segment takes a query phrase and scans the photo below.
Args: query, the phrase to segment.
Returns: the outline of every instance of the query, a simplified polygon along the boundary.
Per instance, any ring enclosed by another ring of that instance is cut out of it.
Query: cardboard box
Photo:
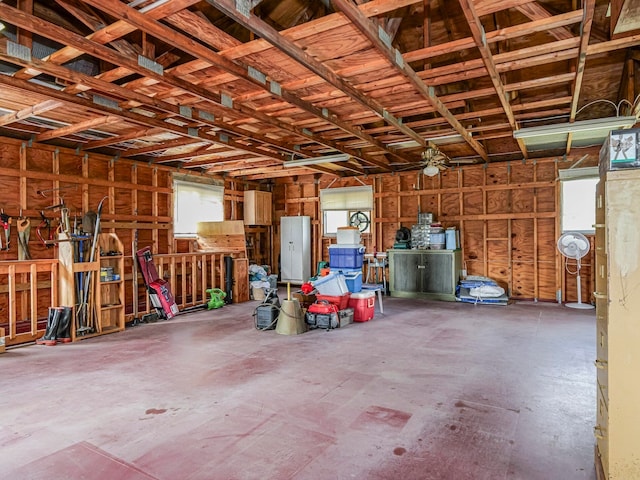
[[[600,151],[599,165],[600,175],[607,171],[634,168],[640,168],[640,129],[612,130],[606,139]]]
[[[5,353],[6,350],[5,345],[5,330],[4,328],[0,328],[0,354],[3,353]]]

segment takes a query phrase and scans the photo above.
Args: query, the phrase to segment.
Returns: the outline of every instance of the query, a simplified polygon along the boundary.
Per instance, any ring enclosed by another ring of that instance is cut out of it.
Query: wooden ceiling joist
[[[41,142],[70,135],[87,130],[117,122],[121,119],[113,116],[102,116],[82,122],[55,129],[49,130],[35,136],[34,141]]]
[[[6,125],[35,116],[37,116],[51,110],[58,108],[63,105],[62,103],[54,100],[47,100],[30,107],[28,107],[10,114],[6,114],[0,117],[0,126]]]
[[[434,107],[440,114],[484,160],[488,160],[487,154],[483,146],[475,140],[446,107],[436,95],[434,89],[426,86],[411,67],[403,61],[398,64],[400,54],[397,50],[393,49],[386,45],[380,40],[378,32],[374,30],[373,24],[357,9],[345,0],[331,0],[332,4],[346,16],[368,39],[377,50],[384,54],[389,62],[408,79],[425,98],[431,102]]]
[[[82,0],[87,3],[125,21],[129,22],[141,30],[162,38],[188,53],[206,61],[212,65],[220,68],[234,76],[250,83],[255,87],[265,90],[272,94],[277,95],[278,89],[268,82],[250,75],[248,66],[240,65],[213,51],[187,37],[156,22],[135,10],[124,6],[117,0]],[[360,135],[362,133],[355,130],[350,126],[342,123],[328,114],[324,114],[322,110],[285,92],[279,92],[283,99],[325,120],[331,122],[353,134]],[[387,170],[389,165],[371,158],[363,158],[364,161],[368,161],[373,165]],[[375,138],[366,138],[370,142],[376,144]],[[385,145],[379,144],[379,148],[386,150]],[[219,8],[223,5],[218,2],[215,6]],[[386,152],[395,155],[393,151]]]
[[[121,64],[130,70],[158,81],[174,85],[183,90],[198,95],[203,99],[214,103],[221,108],[229,108],[223,104],[221,96],[191,84],[179,78],[166,73],[160,74],[142,67],[132,60],[99,44],[94,43],[78,35],[69,35],[66,41],[73,46],[97,57],[115,64]],[[63,41],[64,33],[61,28],[25,14],[0,2],[0,14],[11,14],[12,23],[17,24],[36,31],[41,28],[46,27],[48,37],[56,41]],[[381,167],[388,168],[384,162],[374,161]],[[315,141],[312,135],[304,134],[300,133]],[[267,121],[271,121],[271,117],[263,116]],[[251,112],[256,116],[261,116],[256,112]],[[309,168],[317,169],[314,165]]]
[[[635,71],[632,48],[640,44],[640,35],[633,33],[611,40],[603,2],[585,0],[578,10],[576,2],[532,2],[528,0],[462,0],[453,4],[440,0],[333,0],[334,14],[328,2],[264,2],[252,12],[238,12],[256,5],[252,0],[172,0],[145,3],[114,0],[21,0],[17,3],[0,2],[0,21],[12,26],[0,35],[0,62],[9,68],[0,78],[0,126],[14,136],[61,145],[77,142],[77,148],[159,162],[249,179],[300,175],[315,171],[338,176],[392,171],[398,161],[418,164],[426,139],[459,133],[464,141],[439,147],[450,157],[473,157],[500,161],[516,159],[519,145],[512,135],[519,122],[541,124],[576,120],[580,107],[601,99],[611,104],[636,99],[631,80],[620,86],[620,78]],[[289,169],[280,166],[288,159],[317,157],[342,151],[352,157],[346,162]],[[609,114],[601,101],[588,110],[589,117]],[[43,58],[38,52],[53,45],[64,45]],[[411,140],[417,146],[395,149],[394,144]],[[558,155],[571,149],[570,139]]]

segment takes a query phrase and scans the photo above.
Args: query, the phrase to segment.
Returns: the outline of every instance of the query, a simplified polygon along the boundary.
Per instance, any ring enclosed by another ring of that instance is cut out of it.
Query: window
[[[178,237],[195,236],[198,222],[213,221],[224,221],[224,187],[210,184],[211,183],[198,183],[190,181],[178,180],[174,178],[173,184],[174,196],[174,236]]]
[[[360,228],[360,233],[370,233],[371,229],[370,216],[370,211],[359,211],[337,210],[329,210],[323,212],[323,216],[324,236],[335,236],[339,227],[349,226],[351,222],[350,221],[351,216],[359,212],[365,215],[368,223],[365,229]]]
[[[597,167],[591,168],[560,170],[561,189],[561,226],[562,232],[571,231],[577,231],[583,233],[591,234],[595,232],[593,225],[595,222],[595,208],[596,186],[599,180]]]
[[[325,236],[336,236],[338,227],[350,226],[352,216],[358,212],[362,212],[365,216],[368,223],[367,227],[361,230],[362,234],[371,232],[371,212],[373,208],[373,190],[371,186],[360,186],[356,187],[350,187],[327,189],[320,190],[320,205],[323,215],[323,231]]]

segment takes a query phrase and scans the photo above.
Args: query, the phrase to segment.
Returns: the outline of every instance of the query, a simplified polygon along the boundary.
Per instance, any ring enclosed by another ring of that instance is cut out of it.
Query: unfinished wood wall
[[[534,161],[465,166],[461,168],[451,169],[431,178],[415,172],[364,178],[364,182],[374,185],[375,206],[373,232],[362,237],[368,253],[375,246],[379,252],[393,247],[396,232],[401,226],[410,227],[417,222],[418,212],[432,212],[437,223],[460,229],[464,261],[468,274],[488,276],[495,279],[516,299],[557,300],[557,291],[563,291],[565,300],[576,301],[575,276],[565,274],[563,263],[556,249],[559,227],[558,169],[560,160],[553,158]],[[313,262],[328,259],[326,247],[332,240],[322,237],[321,213],[319,209],[319,189],[328,187],[332,178],[311,176],[284,180],[276,187],[276,212],[280,215],[308,215],[312,217]],[[591,283],[590,260],[585,258],[583,273],[583,301],[590,302]],[[359,184],[352,179],[335,182],[333,187]]]
[[[122,242],[127,258],[127,272],[131,272],[133,241],[137,238],[138,249],[149,245],[157,255],[191,251],[191,241],[174,241],[172,227],[173,196],[172,191],[172,173],[175,169],[96,154],[0,137],[0,177],[2,184],[1,209],[12,217],[10,250],[0,251],[0,261],[7,260],[14,261],[18,259],[16,219],[21,215],[30,219],[31,225],[29,249],[33,259],[57,259],[57,248],[44,246],[36,237],[36,228],[41,221],[40,211],[44,213],[56,228],[60,224],[60,209],[47,209],[63,202],[69,210],[72,223],[77,216],[79,222],[87,211],[96,211],[102,198],[108,196],[104,203],[102,213],[102,231],[116,233]],[[242,218],[243,189],[250,187],[245,183],[239,185],[240,190],[230,182],[225,184],[225,214],[228,219]],[[37,315],[40,322],[46,319],[50,298],[50,282],[46,274],[38,272]],[[30,323],[29,279],[24,275],[18,286],[18,320]],[[5,323],[8,310],[8,277],[0,275],[0,327]],[[126,275],[125,297],[128,314],[132,311],[133,291],[131,274]],[[4,231],[0,231],[4,247]],[[180,174],[189,173],[181,168]]]

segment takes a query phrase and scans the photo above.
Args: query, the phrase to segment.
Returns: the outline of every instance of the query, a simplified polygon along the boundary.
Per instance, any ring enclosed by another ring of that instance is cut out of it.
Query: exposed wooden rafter
[[[427,87],[412,68],[404,62],[398,63],[400,53],[386,45],[380,40],[379,35],[367,18],[358,10],[345,0],[331,0],[335,7],[345,14],[354,24],[369,40],[374,46],[378,50],[384,54],[389,62],[409,80],[416,88],[453,127],[462,137],[484,160],[488,159],[486,152],[483,146],[475,140],[435,94],[433,87]]]

